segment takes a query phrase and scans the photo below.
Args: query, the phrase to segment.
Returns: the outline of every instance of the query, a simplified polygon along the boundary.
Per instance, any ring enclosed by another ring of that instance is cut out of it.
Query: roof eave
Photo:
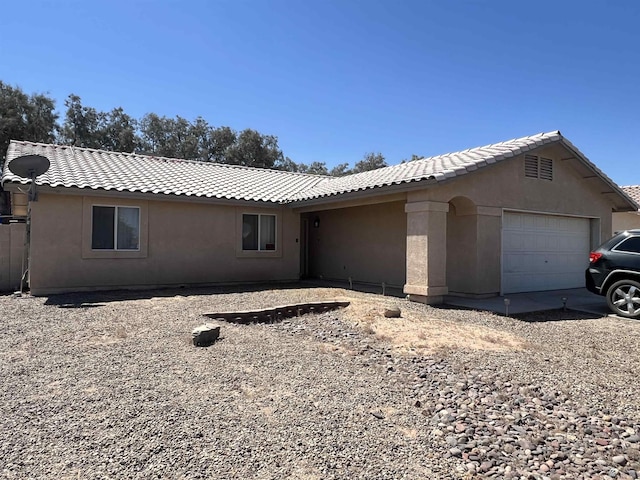
[[[311,199],[295,200],[288,202],[287,205],[294,208],[298,208],[335,203],[351,200],[402,192],[407,192],[424,188],[441,183],[432,178],[426,178],[424,179],[408,182],[378,186],[347,192],[333,194],[317,197]]]
[[[170,194],[150,192],[142,192],[111,189],[100,189],[60,186],[52,187],[48,185],[38,185],[37,187],[39,194],[66,195],[100,197],[110,197],[134,199],[161,201],[172,201],[237,206],[251,206],[265,208],[280,208],[287,205],[282,202],[263,200],[253,200],[237,198],[225,198],[190,195]],[[27,184],[18,182],[8,182],[4,190],[14,193],[27,193],[20,189]]]
[[[623,200],[625,207],[617,207],[612,210],[615,212],[621,212],[636,211],[640,210],[640,205],[637,203],[627,194],[612,180],[592,162],[576,147],[568,140],[563,136],[561,136],[560,142],[565,148],[571,152],[602,181],[613,190],[613,193]]]

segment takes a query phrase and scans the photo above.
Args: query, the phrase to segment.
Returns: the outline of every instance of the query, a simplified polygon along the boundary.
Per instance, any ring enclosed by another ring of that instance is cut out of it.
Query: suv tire
[[[609,308],[617,315],[628,318],[640,319],[640,283],[636,281],[627,279],[616,282],[610,286],[606,295]]]

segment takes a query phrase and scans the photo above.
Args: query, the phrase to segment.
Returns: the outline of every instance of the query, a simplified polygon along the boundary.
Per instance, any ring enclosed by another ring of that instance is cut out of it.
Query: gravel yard
[[[0,296],[0,478],[99,479],[105,478],[372,479],[523,478],[636,478],[640,470],[640,388],[636,379],[640,368],[640,322],[558,311],[512,319],[477,311],[429,307],[392,298],[329,288],[290,288],[274,290],[186,290],[53,296],[46,298]],[[346,298],[353,303],[346,309],[294,318],[273,324],[236,325],[222,322],[221,339],[209,348],[194,348],[190,331],[205,321],[204,312],[243,310],[308,301]],[[386,319],[381,315],[385,305],[401,306],[403,319]]]

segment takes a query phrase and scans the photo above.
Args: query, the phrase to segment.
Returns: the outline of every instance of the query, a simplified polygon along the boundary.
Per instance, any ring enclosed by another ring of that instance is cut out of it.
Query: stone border
[[[281,306],[266,309],[245,311],[212,313],[205,313],[204,316],[217,320],[223,320],[228,322],[241,324],[260,323],[270,323],[279,321],[283,319],[298,316],[308,313],[319,313],[346,307],[351,303],[347,301],[323,301],[319,302],[314,302]]]

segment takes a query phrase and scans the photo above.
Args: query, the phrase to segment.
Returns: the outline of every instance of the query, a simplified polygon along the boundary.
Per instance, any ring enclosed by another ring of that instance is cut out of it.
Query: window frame
[[[258,253],[258,254],[267,252],[272,253],[278,251],[279,240],[278,235],[278,216],[274,213],[263,213],[243,212],[240,217],[241,221],[241,232],[243,228],[245,216],[253,216],[257,217],[257,226],[258,230],[257,235],[257,249],[244,249],[244,237],[241,233],[241,242],[240,248],[242,252]],[[261,249],[261,239],[262,241],[261,232],[262,224],[261,217],[273,217],[273,221],[274,249]]]
[[[235,210],[235,236],[234,240],[235,250],[235,257],[239,259],[261,259],[266,260],[274,258],[282,258],[289,241],[289,235],[283,231],[288,219],[288,210],[283,207],[275,208],[263,208],[255,206],[237,206]],[[275,216],[275,250],[243,250],[243,215],[270,215]]]
[[[627,254],[636,255],[640,255],[640,251],[622,250],[618,248],[621,247],[626,243],[630,241],[638,241],[633,239],[640,239],[640,236],[635,235],[637,236],[630,236],[624,239],[617,244],[612,248],[611,249],[612,251]]]
[[[81,250],[83,259],[137,259],[148,258],[149,226],[149,200],[139,199],[108,197],[103,195],[97,196],[83,195],[82,200]],[[92,249],[93,222],[93,206],[122,207],[134,207],[139,209],[139,215],[138,219],[139,225],[138,250]]]
[[[96,204],[92,204],[91,209],[91,250],[99,252],[140,252],[141,248],[141,210],[140,206],[130,205]],[[114,244],[114,248],[93,248],[94,209],[95,207],[108,208],[114,208],[114,233],[113,238]],[[134,249],[130,248],[118,248],[118,210],[124,208],[136,209],[138,213],[137,238],[137,248]]]

